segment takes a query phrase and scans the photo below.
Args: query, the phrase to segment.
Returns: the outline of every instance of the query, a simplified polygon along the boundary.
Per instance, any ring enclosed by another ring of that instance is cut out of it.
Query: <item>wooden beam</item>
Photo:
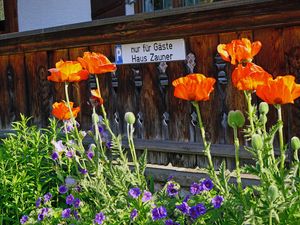
[[[279,27],[300,25],[300,2],[297,0],[288,0],[284,1],[278,0],[227,0],[229,1],[215,2],[198,6],[177,8],[150,13],[145,13],[129,16],[118,17],[77,24],[19,33],[0,35],[0,54],[8,54],[22,52],[26,52],[57,49],[64,48],[88,46],[100,44],[129,43],[131,42],[144,41],[155,40],[160,40],[172,38],[184,37],[193,35],[245,30],[272,27]]]

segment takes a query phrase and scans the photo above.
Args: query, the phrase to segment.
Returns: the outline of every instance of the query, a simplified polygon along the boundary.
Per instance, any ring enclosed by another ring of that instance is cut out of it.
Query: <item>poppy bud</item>
[[[298,137],[294,136],[293,138],[292,136],[291,142],[291,146],[294,151],[295,151],[299,150],[300,146],[300,141]]]
[[[228,125],[233,128],[241,127],[243,126],[245,122],[245,118],[243,114],[240,110],[233,111],[231,110],[228,115]]]
[[[256,150],[261,150],[263,147],[263,142],[262,137],[258,134],[253,134],[251,139],[251,143],[252,147]]]
[[[135,115],[131,112],[126,112],[124,117],[126,122],[129,124],[134,124],[135,122]]]
[[[269,105],[265,102],[261,102],[259,105],[259,112],[262,114],[266,115],[269,111]]]
[[[100,122],[99,121],[99,115],[97,113],[93,113],[92,116],[93,121],[96,123]]]
[[[265,114],[261,114],[259,119],[262,124],[266,124],[267,122],[267,116]]]
[[[278,198],[278,189],[276,185],[272,184],[271,184],[268,189],[268,196],[272,203],[273,202]]]

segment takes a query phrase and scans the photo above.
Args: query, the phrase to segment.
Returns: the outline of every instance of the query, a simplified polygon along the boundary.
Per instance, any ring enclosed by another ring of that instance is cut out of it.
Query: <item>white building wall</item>
[[[43,28],[46,28],[75,23],[91,21],[91,9],[90,0],[18,0],[18,17],[19,31],[25,31]]]

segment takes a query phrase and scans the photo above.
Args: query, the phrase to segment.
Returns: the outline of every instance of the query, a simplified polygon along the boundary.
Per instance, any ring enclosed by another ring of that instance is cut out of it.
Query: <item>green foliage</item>
[[[3,139],[0,148],[0,224],[18,224],[20,215],[24,213],[28,213],[33,209],[34,203],[38,196],[45,192],[47,192],[51,187],[56,186],[56,177],[52,167],[52,163],[49,159],[49,152],[52,146],[50,143],[52,138],[57,135],[57,127],[55,121],[50,121],[50,126],[46,133],[34,126],[28,126],[30,118],[25,118],[22,114],[21,121],[12,123],[12,133],[9,134],[7,138]]]

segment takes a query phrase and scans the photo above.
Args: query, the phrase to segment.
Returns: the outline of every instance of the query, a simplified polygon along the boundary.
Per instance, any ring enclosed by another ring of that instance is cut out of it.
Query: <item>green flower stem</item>
[[[204,151],[208,159],[209,168],[211,172],[213,177],[212,178],[218,187],[218,188],[224,192],[224,190],[216,174],[212,160],[211,154],[210,151],[210,144],[207,143],[205,135],[205,131],[202,120],[200,110],[199,105],[197,101],[192,101],[191,104],[195,107],[197,115],[199,126],[203,142],[204,147]]]
[[[255,129],[253,119],[253,107],[251,102],[252,100],[251,92],[249,91],[244,91],[245,97],[247,101],[248,111],[248,117],[251,129],[251,134],[254,134],[255,133]]]
[[[66,136],[67,143],[69,141],[67,127],[65,121],[64,123],[64,128]]]
[[[110,134],[113,140],[118,140],[118,139],[111,129],[110,126],[109,121],[107,117],[107,114],[105,109],[104,104],[101,105],[101,109],[103,116],[103,121],[106,128]],[[124,163],[127,160],[123,152],[122,147],[119,141],[117,141],[117,147],[121,158]],[[95,74],[97,89],[99,90],[100,98],[101,96],[100,87],[99,83],[99,79],[97,74]]]
[[[274,224],[272,222],[272,211],[273,213],[272,208],[269,213],[269,225],[270,225]]]
[[[234,139],[235,153],[236,169],[237,182],[238,188],[241,192],[242,190],[242,185],[240,172],[240,168],[239,153],[239,148],[240,148],[237,129],[236,127],[233,128],[234,134]]]
[[[81,139],[77,128],[76,121],[73,114],[70,104],[68,90],[69,83],[65,82],[65,93],[66,97],[67,105],[68,106],[71,118],[71,120],[73,124],[75,131],[75,133],[79,141],[80,146],[84,152],[84,148],[81,141],[80,141]]]
[[[277,104],[279,105],[275,105],[276,108],[278,113],[278,121],[282,124],[280,124],[278,132],[279,136],[280,153],[280,169],[282,170],[284,169],[285,157],[285,152],[283,138],[283,131],[282,116],[281,105]]]
[[[130,150],[132,156],[133,162],[135,165],[136,169],[136,173],[138,177],[138,180],[140,184],[142,183],[141,180],[140,176],[139,163],[137,159],[136,152],[135,153],[135,148],[133,140],[133,133],[134,131],[133,124],[129,124],[128,122],[127,127],[127,134],[128,142]]]

